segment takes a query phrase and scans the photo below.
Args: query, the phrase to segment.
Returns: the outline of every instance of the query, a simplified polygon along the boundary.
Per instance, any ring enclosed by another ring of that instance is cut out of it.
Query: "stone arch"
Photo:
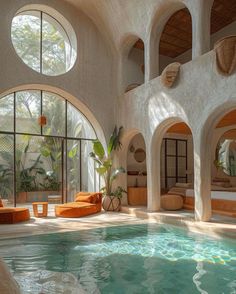
[[[155,211],[160,210],[161,182],[160,183],[161,174],[160,170],[161,154],[161,147],[163,138],[165,134],[169,128],[177,123],[185,123],[189,128],[193,135],[192,129],[189,125],[187,121],[182,118],[177,116],[173,116],[165,119],[157,126],[152,136],[150,147],[150,158],[148,158],[148,174],[151,174],[148,178],[148,210]]]
[[[132,140],[137,134],[141,134],[145,142],[145,138],[141,130],[137,129],[128,129],[130,130],[125,130],[121,140],[122,146],[121,150],[118,153],[120,154],[117,154],[116,159],[117,165],[124,167],[127,173],[127,159],[128,149],[130,144]],[[123,175],[121,175],[117,181],[119,185],[121,185],[127,192],[128,183],[127,178],[127,174]],[[125,206],[126,205],[128,204],[127,197],[123,197],[122,202]]]
[[[231,110],[236,109],[236,99],[234,98],[233,100],[233,98],[228,101],[216,106],[214,109],[213,108],[205,121],[201,130],[201,139],[203,144],[208,144],[205,146],[207,146],[211,145],[212,139],[212,130],[215,129],[218,123],[225,115],[231,111]],[[208,149],[203,151],[208,153],[206,154],[209,154],[210,150],[209,149],[211,148],[206,148]]]
[[[138,86],[144,83],[144,77],[145,73],[144,64],[144,56],[145,46],[143,40],[139,36],[132,34],[126,34],[122,39],[120,48],[121,56],[121,86],[126,92],[133,89]]]
[[[197,135],[197,146],[195,154],[196,158],[196,162],[195,165],[198,165],[199,174],[196,174],[195,181],[196,181],[198,177],[199,184],[196,186],[195,184],[196,189],[199,188],[199,191],[195,191],[195,193],[199,193],[199,195],[202,199],[202,204],[205,200],[205,205],[201,204],[197,210],[197,219],[204,221],[210,220],[211,216],[211,180],[212,158],[212,154],[213,138],[214,134],[213,130],[215,130],[216,126],[225,115],[234,109],[236,109],[236,100],[233,98],[219,105],[212,109],[210,113],[204,122],[202,127]]]
[[[152,79],[156,77],[160,74],[159,67],[160,69],[159,56],[159,48],[161,36],[165,26],[169,19],[178,11],[184,8],[186,8],[189,12],[191,16],[191,7],[184,1],[179,0],[174,0],[167,3],[163,3],[161,7],[156,11],[150,24],[150,30],[149,28],[150,33],[149,40],[149,66],[148,70],[149,70],[148,76],[149,74],[149,79]]]

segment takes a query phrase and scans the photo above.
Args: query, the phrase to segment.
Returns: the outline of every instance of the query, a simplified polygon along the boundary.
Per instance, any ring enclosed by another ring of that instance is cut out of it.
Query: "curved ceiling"
[[[64,0],[85,13],[93,22],[111,45],[118,50],[123,36],[129,33],[139,36],[144,40],[146,36],[148,28],[157,9],[170,0],[160,0],[157,4],[157,0],[72,0]],[[171,57],[175,57],[190,49],[192,45],[192,30],[191,17],[187,9],[185,8],[175,12],[166,24],[161,38],[160,53],[163,55]],[[215,0],[212,8],[211,33],[214,33],[236,20],[236,0]],[[143,46],[141,42],[137,42],[135,46],[143,51]]]

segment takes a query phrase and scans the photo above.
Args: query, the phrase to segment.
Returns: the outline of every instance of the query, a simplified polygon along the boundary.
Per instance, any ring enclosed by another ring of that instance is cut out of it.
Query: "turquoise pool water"
[[[209,294],[227,293],[236,294],[236,241],[214,239],[205,235],[189,233],[182,229],[165,225],[161,226],[156,224],[140,225],[104,228],[92,230],[34,236],[0,242],[0,254],[8,264],[22,289],[22,293],[66,294],[89,293],[126,293],[131,294],[135,293],[182,294],[192,294],[196,293]]]

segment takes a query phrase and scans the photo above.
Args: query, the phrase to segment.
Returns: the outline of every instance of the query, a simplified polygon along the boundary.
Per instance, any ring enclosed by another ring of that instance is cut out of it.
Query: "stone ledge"
[[[138,218],[147,219],[150,221],[154,221],[158,223],[174,225],[175,226],[180,226],[192,232],[204,234],[209,234],[217,238],[232,238],[236,239],[236,218],[225,217],[218,215],[213,215],[211,222],[197,222],[194,218],[194,214],[188,211],[184,211],[184,210],[172,212],[168,211],[152,212],[148,212],[145,207],[136,207],[122,206],[121,212],[126,213],[130,215]]]
[[[19,294],[21,293],[19,285],[17,283],[10,272],[7,265],[6,264],[3,260],[3,259],[0,258],[0,293],[3,294]]]

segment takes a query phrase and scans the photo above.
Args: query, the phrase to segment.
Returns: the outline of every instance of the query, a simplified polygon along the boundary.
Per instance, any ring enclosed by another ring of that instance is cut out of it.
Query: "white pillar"
[[[156,40],[155,36],[150,35],[148,40],[145,43],[145,83],[158,76],[159,76],[159,44],[156,43],[155,38]]]
[[[200,138],[195,138],[194,143],[194,183],[195,205],[195,219],[198,221],[210,221],[212,213],[211,210],[211,152],[209,144],[208,145],[205,139],[203,143],[203,140],[199,137]]]
[[[150,151],[150,145],[147,144],[146,160],[147,168],[147,189],[148,193],[147,198],[147,207],[148,211],[160,211],[161,207],[161,187],[160,182],[161,184],[160,177],[160,164],[161,152],[160,148],[156,148],[155,152]]]
[[[210,36],[211,14],[211,10],[212,4],[214,0],[199,0],[195,1],[192,1],[191,15],[192,17],[192,57],[193,59],[198,57],[207,52],[210,51]]]

